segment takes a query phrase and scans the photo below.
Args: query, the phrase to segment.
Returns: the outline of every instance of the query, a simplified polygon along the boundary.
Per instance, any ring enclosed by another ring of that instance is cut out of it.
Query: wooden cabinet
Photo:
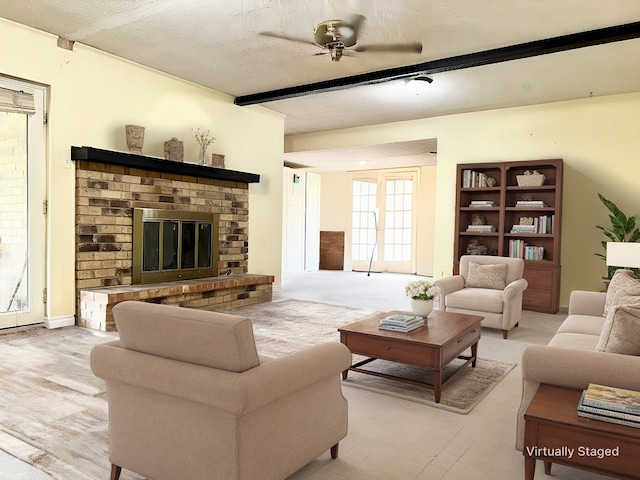
[[[560,241],[561,235],[563,160],[557,159],[505,162],[461,164],[457,165],[457,190],[454,252],[455,256],[454,272],[458,272],[459,259],[463,254],[472,253],[505,256],[519,256],[525,260],[524,276],[529,285],[524,294],[523,309],[555,314],[559,309],[560,270]],[[545,177],[542,184],[524,172],[534,172]]]

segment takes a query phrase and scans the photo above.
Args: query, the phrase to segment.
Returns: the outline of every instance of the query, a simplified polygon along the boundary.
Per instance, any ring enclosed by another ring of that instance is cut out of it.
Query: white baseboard
[[[68,316],[63,316],[52,318],[46,318],[45,316],[44,322],[44,326],[49,329],[58,328],[68,326],[72,326],[76,324],[74,315],[66,315]]]

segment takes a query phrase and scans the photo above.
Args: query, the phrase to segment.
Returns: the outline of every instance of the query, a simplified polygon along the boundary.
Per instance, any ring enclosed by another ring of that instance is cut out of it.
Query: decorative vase
[[[143,147],[145,129],[144,127],[135,125],[125,125],[125,133],[127,146],[130,152],[140,154],[142,153],[142,145]]]
[[[413,314],[416,315],[421,316],[426,318],[433,310],[433,300],[424,300],[410,299],[411,309]]]
[[[200,149],[200,159],[199,164],[202,165],[207,165],[206,151],[206,147]]]

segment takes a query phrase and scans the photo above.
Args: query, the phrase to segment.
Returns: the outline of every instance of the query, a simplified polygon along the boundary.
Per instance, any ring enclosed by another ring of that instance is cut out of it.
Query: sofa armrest
[[[600,292],[575,290],[571,292],[568,313],[570,315],[582,315],[603,316],[606,297],[606,292]]]
[[[634,390],[640,390],[640,376],[628,374],[640,370],[640,357],[636,356],[536,345],[529,345],[524,350],[522,356],[522,376],[523,380],[521,401],[518,413],[516,439],[516,448],[522,451],[524,443],[524,413],[535,395],[540,384],[544,383],[579,390],[585,390],[590,383],[600,384]]]
[[[465,282],[463,275],[453,275],[451,276],[442,278],[435,281],[434,283],[439,289],[439,306],[440,310],[445,310],[445,297],[449,294],[464,288]]]
[[[640,357],[628,355],[537,345],[529,345],[524,350],[522,356],[522,379],[539,383],[543,383],[581,390],[586,388],[589,383],[597,383],[635,390],[640,390],[640,377],[636,375],[629,375],[629,372],[640,371]]]
[[[98,345],[93,348],[91,354],[91,367],[94,374],[105,381],[109,388],[116,388],[120,385],[131,386],[197,402],[238,415],[267,404],[278,398],[304,388],[324,378],[335,375],[338,384],[340,373],[351,365],[351,354],[347,347],[337,342],[330,342],[312,347],[286,356],[274,359],[241,373],[232,372],[174,360],[125,349],[118,341]]]
[[[504,294],[504,299],[507,300],[514,298],[518,295],[522,294],[528,286],[528,282],[523,278],[515,280],[510,283],[505,287]]]

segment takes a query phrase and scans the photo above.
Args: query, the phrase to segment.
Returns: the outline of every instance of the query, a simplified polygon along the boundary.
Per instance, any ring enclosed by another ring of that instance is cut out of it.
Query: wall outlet
[[[69,169],[71,168],[71,163],[70,154],[71,153],[67,152],[63,154],[63,167]]]

